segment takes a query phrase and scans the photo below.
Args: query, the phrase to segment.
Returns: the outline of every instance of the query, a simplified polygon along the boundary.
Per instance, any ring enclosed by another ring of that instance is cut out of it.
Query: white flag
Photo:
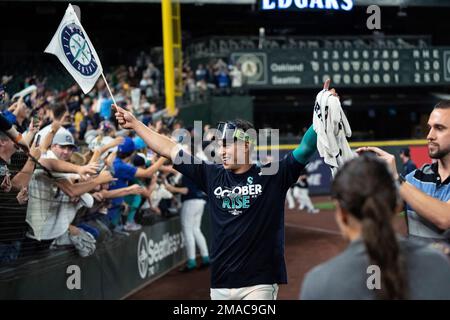
[[[65,14],[57,30],[50,43],[44,52],[56,55],[61,62],[80,86],[85,94],[89,92],[94,86],[97,80],[103,71],[99,58],[87,34],[81,24],[71,4],[69,4]]]

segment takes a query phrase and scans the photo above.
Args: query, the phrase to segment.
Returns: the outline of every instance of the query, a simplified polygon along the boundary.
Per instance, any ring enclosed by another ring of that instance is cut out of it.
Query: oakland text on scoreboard
[[[259,8],[266,11],[273,10],[300,10],[311,9],[334,10],[341,10],[348,11],[352,10],[354,5],[353,0],[260,0],[260,4]]]

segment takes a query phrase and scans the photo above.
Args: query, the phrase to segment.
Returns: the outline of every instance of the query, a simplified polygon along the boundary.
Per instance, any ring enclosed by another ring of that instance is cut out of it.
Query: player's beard
[[[428,147],[428,151],[430,158],[435,159],[442,159],[445,157],[450,155],[450,145],[449,145],[444,148],[439,148],[441,147],[437,144],[433,144],[434,148],[432,151],[430,148],[430,144]]]

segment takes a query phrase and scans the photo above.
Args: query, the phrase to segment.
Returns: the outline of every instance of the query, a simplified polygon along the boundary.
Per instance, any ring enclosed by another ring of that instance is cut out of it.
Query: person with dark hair
[[[210,255],[211,261],[211,288],[210,295],[213,300],[243,300],[252,299],[275,300],[278,293],[278,284],[288,283],[284,255],[284,204],[287,190],[298,178],[311,157],[316,151],[317,135],[311,126],[296,149],[281,160],[261,167],[251,163],[251,153],[256,144],[256,133],[251,122],[239,120],[218,123],[215,140],[218,144],[218,154],[221,158],[221,164],[214,164],[197,158],[184,150],[181,145],[149,128],[139,121],[129,112],[114,105],[116,109],[116,117],[122,128],[133,129],[146,143],[150,149],[174,162],[174,168],[194,182],[208,196],[208,209],[211,219],[212,242]],[[324,89],[328,91],[329,81],[324,84]],[[276,170],[270,172],[274,165]]]
[[[27,187],[36,164],[32,158],[28,157],[27,161],[20,171],[15,175],[13,179],[10,179],[11,174],[9,171],[8,166],[14,153],[19,149],[32,156],[36,160],[40,159],[41,154],[40,150],[33,145],[32,148],[29,147],[26,140],[3,115],[0,114],[0,191],[4,191],[8,192],[12,189],[17,190],[21,190]]]
[[[13,141],[11,135],[0,130],[0,191],[8,192],[12,189],[16,190],[20,190],[28,185],[31,175],[35,167],[35,162],[29,157],[27,161],[19,173],[15,174],[14,178],[10,179],[11,173],[9,172],[8,165],[10,164],[13,154],[17,151],[17,147]],[[39,150],[35,148],[31,148],[30,153],[37,161],[40,156]]]
[[[51,114],[54,121],[55,120],[61,120],[68,110],[67,106],[65,104],[61,103],[54,103],[50,105]]]
[[[83,100],[83,104],[81,106],[81,112],[83,117],[79,125],[80,132],[79,133],[79,139],[81,140],[85,139],[85,134],[89,131],[91,127],[94,128],[98,128],[99,125],[102,120],[100,117],[99,113],[95,112],[94,111],[92,107],[92,98],[89,96],[85,96]]]
[[[408,232],[410,237],[431,244],[437,244],[445,246],[450,245],[450,101],[441,101],[434,108],[428,120],[429,132],[427,136],[428,144],[428,154],[435,162],[431,164],[426,164],[422,168],[414,170],[405,177],[398,174],[395,161],[395,156],[375,147],[358,148],[357,152],[366,151],[372,151],[388,163],[394,176],[401,183],[400,194],[407,205]]]
[[[401,160],[403,164],[403,170],[402,175],[405,177],[411,172],[417,169],[417,167],[411,159],[410,150],[409,148],[402,148],[399,154]]]
[[[11,141],[15,141],[21,149],[27,152],[29,151],[29,147],[27,143],[21,133],[16,130],[8,120],[9,119],[5,118],[1,113],[0,115],[0,132],[3,132],[6,137],[9,137]]]
[[[25,103],[23,97],[20,97],[18,101],[11,106],[8,110],[3,110],[3,116],[8,119],[9,122],[15,127],[18,132],[23,133],[25,132],[27,123],[30,116],[32,112],[32,106]]]
[[[12,157],[16,151],[17,147],[14,142],[18,142],[21,136],[12,126],[9,122],[0,115],[0,192],[8,193],[13,190],[21,190],[28,186],[32,173],[35,167],[35,162],[28,158],[25,164],[17,174],[12,173],[8,167],[11,162]],[[4,214],[0,216],[0,230],[2,230],[0,237],[0,265],[16,260],[20,251],[20,241],[22,236],[22,232],[24,228],[23,223],[17,221],[24,221],[17,215]],[[17,195],[13,195],[2,198],[1,202],[2,210],[10,210],[15,213],[17,208],[20,207],[19,201],[22,191]],[[35,159],[39,159],[40,153],[38,149],[34,148],[30,148],[30,153]],[[23,139],[20,140],[23,144]]]
[[[35,135],[36,147],[39,147],[43,143],[45,138],[50,132],[54,135],[57,133],[68,132],[62,125],[68,115],[68,110],[66,105],[61,103],[55,103],[50,106],[50,120],[49,124],[44,127]],[[58,130],[54,131],[52,126],[53,122],[57,122],[62,123]]]
[[[396,235],[391,223],[392,218],[402,208],[396,185],[386,164],[372,155],[363,155],[346,163],[338,172],[332,184],[332,192],[336,205],[336,220],[343,236],[351,242],[346,250],[336,257],[316,267],[306,275],[302,286],[300,299],[313,299],[450,299],[450,263],[443,254],[419,242],[411,241]],[[376,276],[374,284],[370,278],[373,273],[369,270],[379,270],[379,284]]]

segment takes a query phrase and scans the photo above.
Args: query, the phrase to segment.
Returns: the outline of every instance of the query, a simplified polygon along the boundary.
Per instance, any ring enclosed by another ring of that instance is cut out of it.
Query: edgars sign
[[[295,10],[312,9],[335,10],[339,10],[350,11],[354,5],[353,0],[260,0],[260,4],[259,8],[266,11],[273,10]]]

